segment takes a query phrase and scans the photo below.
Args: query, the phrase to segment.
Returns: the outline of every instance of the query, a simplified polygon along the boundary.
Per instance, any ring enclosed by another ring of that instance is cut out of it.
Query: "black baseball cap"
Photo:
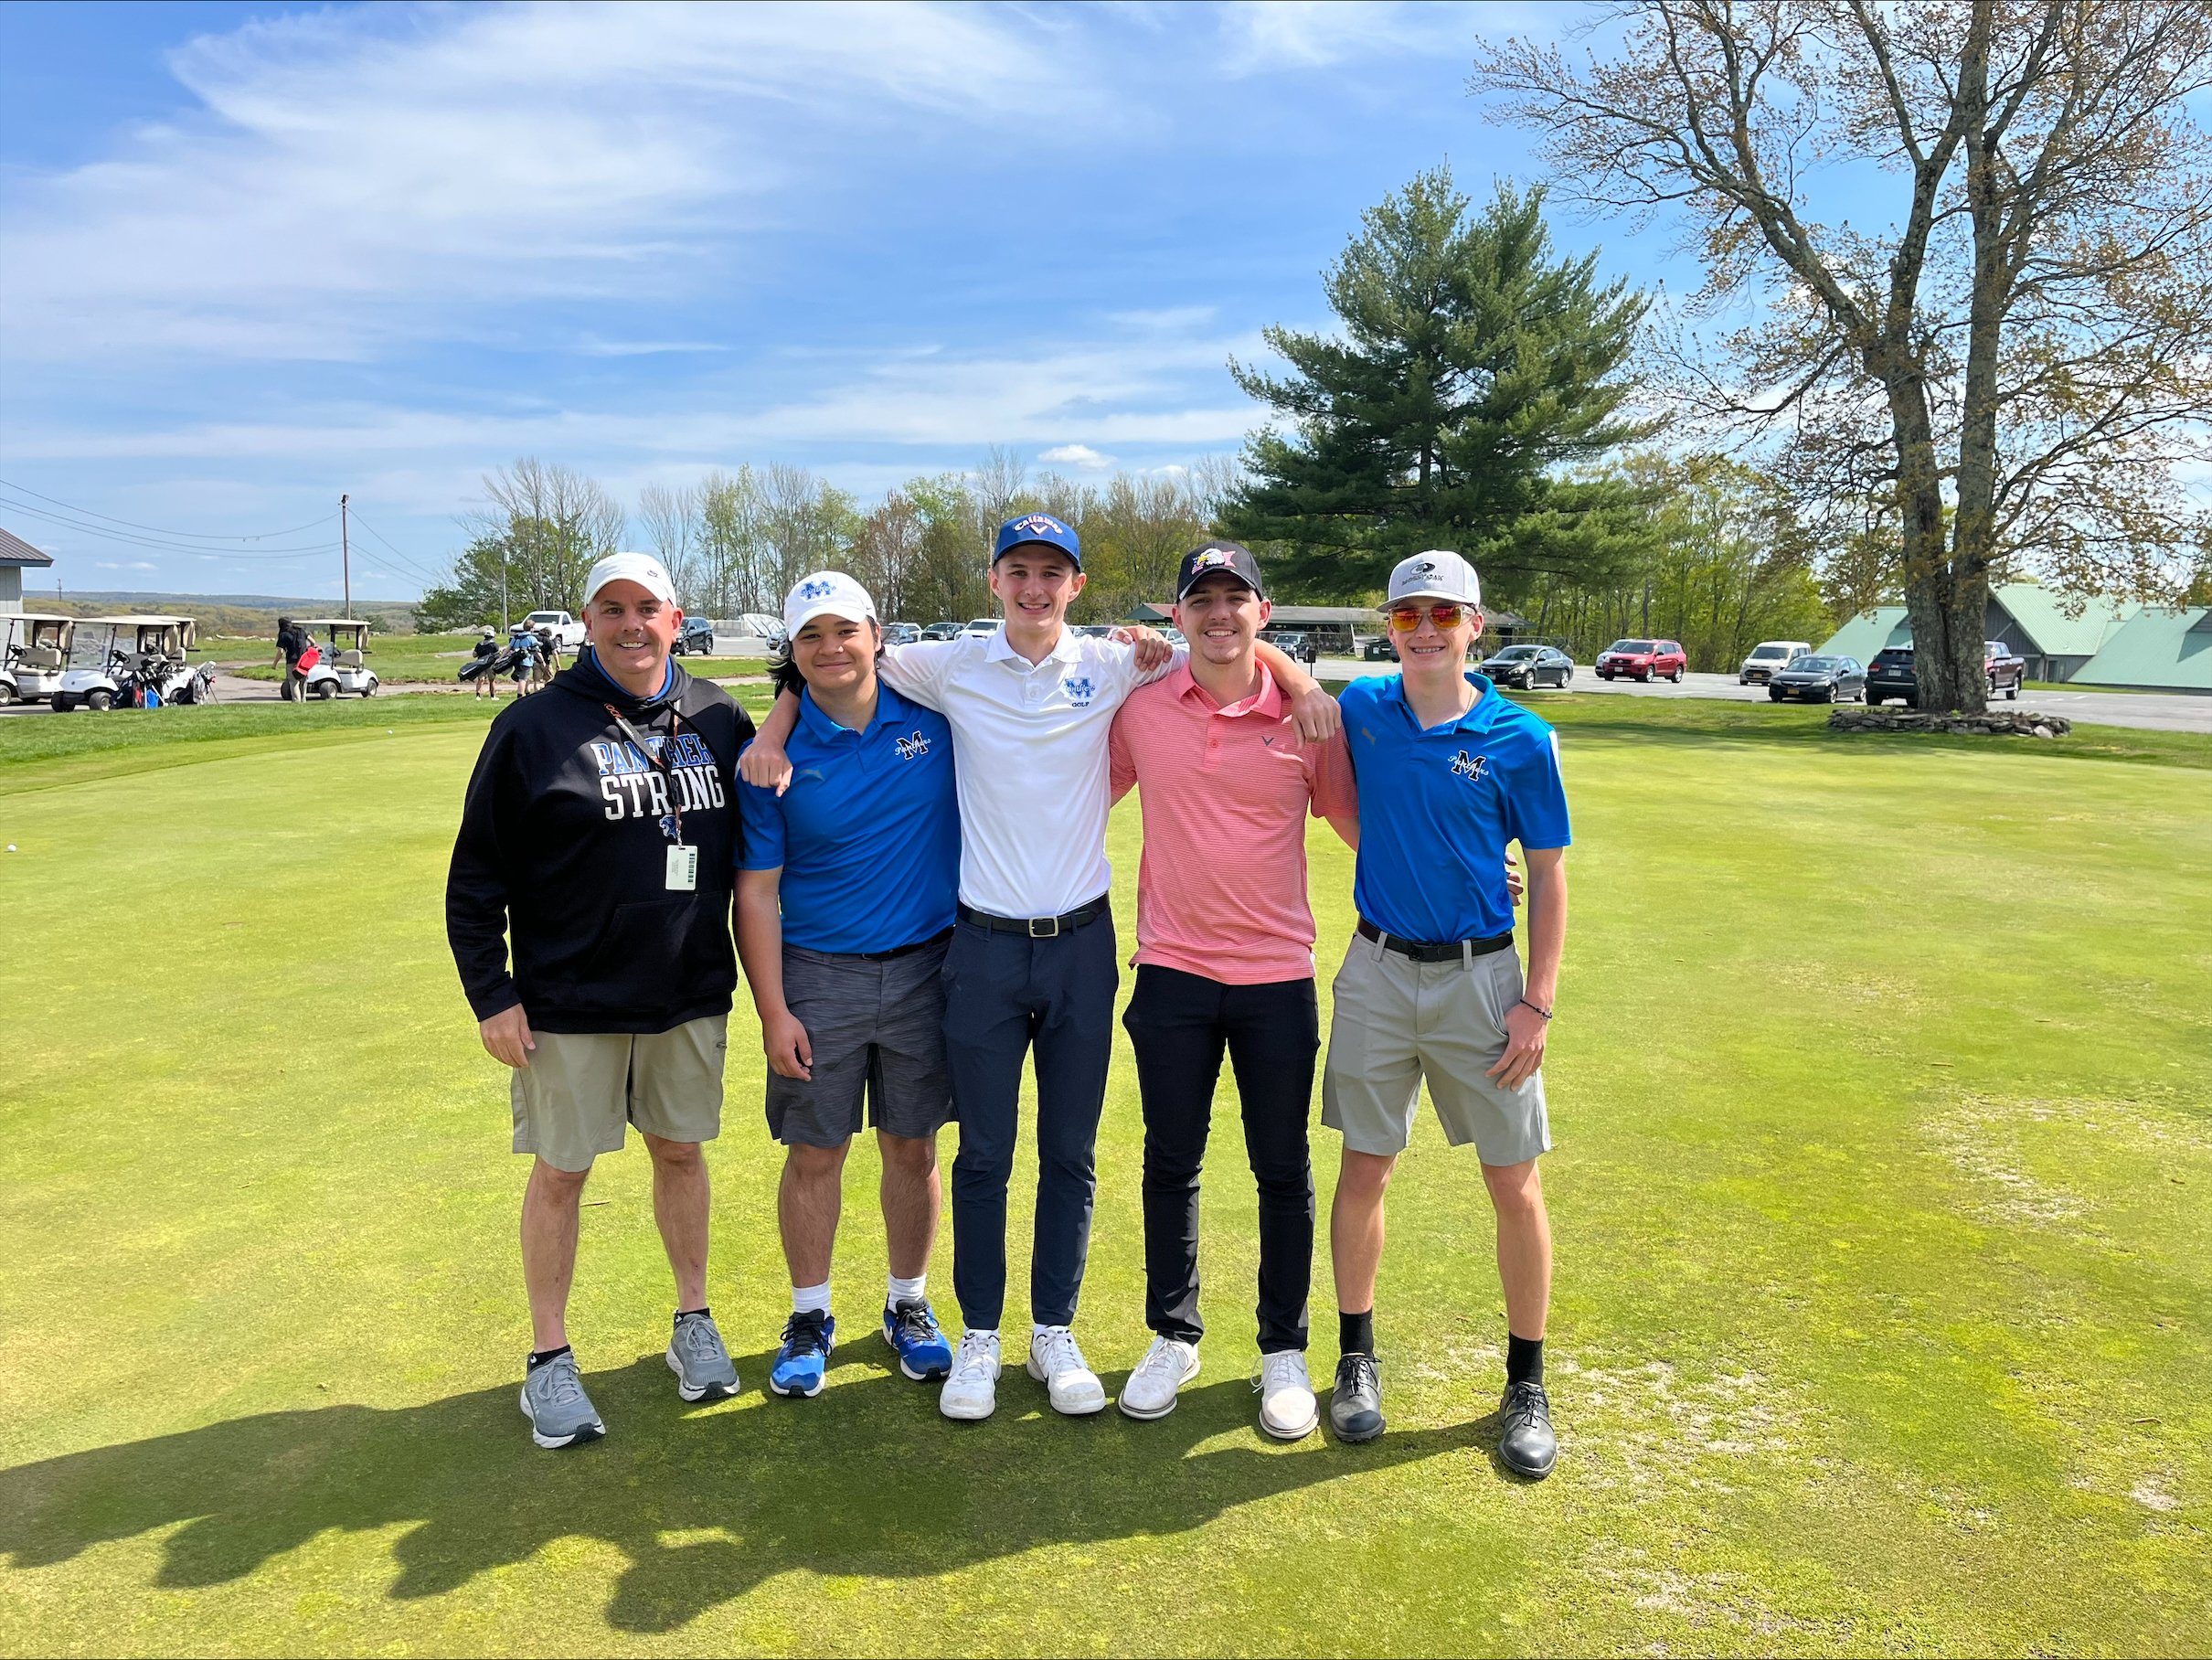
[[[1265,598],[1261,576],[1255,556],[1242,544],[1226,540],[1207,542],[1185,556],[1180,567],[1175,593],[1177,604],[1201,578],[1218,571],[1225,571],[1241,580],[1257,597]]]

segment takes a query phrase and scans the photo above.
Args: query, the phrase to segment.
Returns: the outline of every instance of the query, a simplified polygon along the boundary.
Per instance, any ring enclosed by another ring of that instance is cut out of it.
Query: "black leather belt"
[[[1386,949],[1403,955],[1414,962],[1427,963],[1463,961],[1466,957],[1485,955],[1512,948],[1514,935],[1510,932],[1488,938],[1445,943],[1433,943],[1406,940],[1388,935],[1364,917],[1357,922],[1357,931],[1361,937],[1382,943]]]
[[[1111,905],[1106,895],[1060,916],[1031,919],[1011,919],[980,911],[962,903],[958,908],[959,920],[994,931],[1020,934],[1034,938],[1051,938],[1076,930],[1108,914]]]
[[[949,940],[954,931],[950,926],[933,935],[886,952],[853,953],[865,960],[886,961],[899,958],[920,951]]]

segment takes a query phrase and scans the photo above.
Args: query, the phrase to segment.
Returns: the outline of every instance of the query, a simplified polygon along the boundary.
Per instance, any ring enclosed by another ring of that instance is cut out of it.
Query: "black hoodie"
[[[480,1021],[520,1003],[532,1027],[558,1033],[653,1033],[730,1009],[737,972],[729,924],[739,831],[736,759],[755,730],[750,719],[724,691],[674,666],[660,696],[640,700],[606,676],[588,651],[540,693],[513,703],[494,720],[468,788],[446,891],[449,940],[468,1000]],[[676,806],[685,843],[699,849],[696,891],[669,891],[665,880]],[[671,780],[626,740],[609,705],[670,763]],[[673,753],[666,743],[674,720],[681,723]]]

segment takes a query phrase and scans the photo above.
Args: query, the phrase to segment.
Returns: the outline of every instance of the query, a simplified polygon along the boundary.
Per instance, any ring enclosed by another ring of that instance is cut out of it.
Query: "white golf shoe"
[[[1032,1378],[1047,1384],[1049,1400],[1055,1410],[1071,1416],[1090,1415],[1102,1410],[1106,1398],[1101,1380],[1088,1367],[1069,1327],[1062,1325],[1048,1326],[1034,1334],[1026,1369]]]
[[[1196,1346],[1181,1340],[1157,1335],[1127,1380],[1117,1400],[1122,1413],[1133,1419],[1146,1421],[1161,1419],[1175,1408],[1179,1388],[1199,1373],[1200,1358]]]
[[[999,1335],[994,1332],[964,1332],[940,1396],[940,1413],[951,1419],[976,1421],[989,1418],[995,1410],[995,1386],[1002,1371]]]
[[[1301,1439],[1313,1431],[1318,1426],[1318,1408],[1303,1351],[1286,1350],[1262,1355],[1260,1378],[1256,1385],[1260,1396],[1260,1421],[1264,1431],[1275,1438],[1289,1441]]]

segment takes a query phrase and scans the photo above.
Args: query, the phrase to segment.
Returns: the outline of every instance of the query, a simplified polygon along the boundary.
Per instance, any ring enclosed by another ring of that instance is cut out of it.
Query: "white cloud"
[[[156,353],[319,358],[367,356],[380,341],[465,334],[471,319],[508,321],[520,301],[615,293],[635,300],[687,289],[765,214],[764,197],[796,182],[814,151],[838,133],[878,130],[920,117],[995,126],[1012,120],[995,89],[1039,80],[1049,37],[1017,12],[938,7],[531,5],[473,10],[417,8],[294,15],[197,39],[173,55],[172,69],[205,107],[194,119],[138,129],[116,157],[60,174],[9,181],[9,355],[75,361],[94,354]],[[1054,124],[1080,123],[1086,94],[1060,81]]]
[[[159,568],[155,564],[146,561],[137,561],[122,563],[101,561],[94,561],[94,569],[109,570],[154,570]]]
[[[1085,469],[1103,469],[1112,464],[1114,458],[1083,444],[1069,443],[1043,451],[1038,458],[1045,463],[1074,465]]]
[[[1434,54],[1441,50],[1470,48],[1481,37],[1515,33],[1550,37],[1561,27],[1558,6],[1496,3],[1475,6],[1370,3],[1347,5],[1342,0],[1275,0],[1271,3],[1226,5],[1220,12],[1224,72],[1242,76],[1327,67],[1360,59]]]

